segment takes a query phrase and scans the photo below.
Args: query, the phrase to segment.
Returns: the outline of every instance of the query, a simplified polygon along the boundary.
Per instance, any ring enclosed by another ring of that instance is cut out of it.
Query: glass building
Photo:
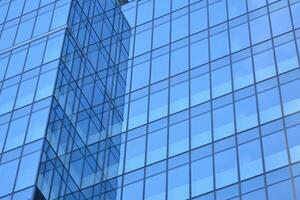
[[[111,0],[1,0],[0,5],[0,200],[54,199],[107,200],[188,200],[300,200],[300,0]]]

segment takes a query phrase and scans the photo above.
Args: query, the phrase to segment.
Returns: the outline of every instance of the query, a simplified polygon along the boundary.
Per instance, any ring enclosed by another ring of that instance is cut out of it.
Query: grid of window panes
[[[142,0],[131,1],[121,7],[130,25],[132,34],[129,55],[124,117],[123,132],[115,135],[122,138],[116,146],[121,150],[118,176],[106,182],[116,182],[117,199],[210,199],[300,199],[300,159],[299,155],[300,145],[300,92],[299,50],[300,46],[300,0]]]

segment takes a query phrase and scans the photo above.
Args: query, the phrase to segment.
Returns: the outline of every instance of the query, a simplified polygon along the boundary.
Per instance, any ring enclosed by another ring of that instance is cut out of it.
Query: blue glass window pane
[[[13,86],[2,90],[0,96],[0,114],[3,114],[7,112],[12,110],[14,103],[14,102],[16,95],[18,86],[16,85]]]
[[[247,86],[252,85],[254,81],[252,65],[252,61],[251,58],[247,58],[239,61],[232,64],[233,77],[234,85],[234,89],[237,90]]]
[[[16,186],[15,190],[19,190],[26,187],[31,186],[35,184],[35,178],[37,175],[40,157],[40,152],[36,152],[36,153],[31,154],[22,158],[19,170]]]
[[[281,110],[279,93],[278,88],[275,88],[259,94],[258,95],[259,110],[260,118],[261,123],[265,123],[269,121],[271,121],[280,117],[281,117]]]
[[[248,0],[247,3],[248,3],[248,7],[249,11],[251,11],[261,7],[265,5],[266,5],[266,0]]]
[[[17,30],[17,26],[12,26],[12,27],[4,29],[2,32],[2,34],[0,36],[0,51],[1,51],[7,48],[12,46],[14,41],[16,32]]]
[[[61,53],[61,48],[63,43],[64,35],[61,35],[57,36],[48,40],[47,45],[45,52],[44,59],[44,63],[46,63],[55,59],[59,57]]]
[[[11,1],[10,8],[9,6],[9,11],[7,15],[6,21],[8,21],[17,17],[21,15],[24,4],[24,1],[26,0],[14,0],[16,1]]]
[[[67,24],[67,20],[69,15],[69,10],[70,4],[68,1],[65,5],[55,8],[55,10],[53,16],[51,27],[51,29],[53,29]]]
[[[3,56],[5,57],[0,57],[0,67],[1,65],[0,70],[0,81],[2,81],[4,77],[6,70],[9,58],[9,56]]]
[[[191,172],[192,186],[191,191],[192,189],[192,196],[197,196],[208,192],[212,190],[213,190],[213,172],[212,157],[208,157],[194,162],[191,164]]]
[[[261,155],[260,141],[259,140],[255,140],[255,141],[250,142],[243,145],[239,146],[239,159],[240,171],[240,175],[242,180],[247,179],[251,177],[253,177],[263,172],[263,169]]]
[[[291,42],[287,43],[286,43],[282,45],[275,48],[276,57],[278,70],[279,73],[283,73],[290,70],[295,68],[298,67],[298,58],[296,50],[296,46],[294,41]]]
[[[249,24],[245,23],[244,24],[236,26],[236,27],[230,29],[230,38],[231,48],[231,52],[235,52],[245,48],[249,46],[250,44],[249,34],[248,25]]]
[[[41,110],[32,114],[31,117],[27,135],[26,138],[26,143],[28,143],[41,138],[44,136],[46,129],[48,119],[49,111],[48,109],[45,109]]]
[[[177,124],[170,126],[169,131],[169,156],[173,156],[179,154],[188,150],[189,146],[189,125],[188,121],[184,121]]]
[[[0,153],[2,153],[2,151],[4,144],[6,136],[6,135],[8,128],[8,124],[3,124],[5,125],[0,125],[0,134],[1,132],[0,137]]]
[[[56,80],[57,70],[53,70],[46,73],[40,75],[40,76],[36,93],[35,100],[40,100],[49,96],[53,94],[53,90],[54,86]]]
[[[188,47],[184,47],[171,52],[171,75],[174,75],[182,72],[188,70],[189,60]]]
[[[282,86],[281,87],[282,101],[283,99],[284,114],[287,115],[296,112],[300,110],[300,93],[295,91],[299,91],[300,84],[300,80],[296,80],[296,81],[291,82]]]
[[[7,12],[9,6],[9,2],[6,3],[0,6],[0,24],[2,24],[4,22]]]
[[[212,86],[212,94],[213,98],[224,95],[225,94],[231,92],[232,88],[231,79],[231,70],[229,66],[227,66],[216,70],[215,70],[211,72]]]
[[[265,40],[269,39],[271,36],[269,26],[270,28],[268,16],[266,15],[255,19],[251,21],[250,22],[251,35],[252,43],[255,44],[256,44]],[[252,1],[247,1],[250,2]]]
[[[177,112],[184,109],[188,107],[189,101],[189,95],[188,86],[188,82],[184,82],[182,83],[181,83],[171,87],[170,90],[170,112],[173,113]]]
[[[184,165],[184,166],[171,170],[168,173],[168,198],[173,200],[177,200],[188,199],[189,195],[189,169],[188,165]]]
[[[300,3],[296,3],[296,4],[291,5],[292,14],[293,20],[294,28],[299,28],[300,26],[300,11],[299,13],[300,7]]]
[[[183,0],[179,1],[175,0],[172,0],[172,11],[177,10],[185,6],[187,6],[189,1],[187,0]]]
[[[12,121],[9,129],[5,146],[5,150],[9,150],[17,147],[23,144],[27,128],[29,117],[30,116],[26,116]]]
[[[191,80],[191,104],[192,106],[208,101],[210,98],[210,87],[209,74],[205,74],[192,79]]]
[[[300,127],[299,125],[288,129],[287,128],[287,133],[289,148],[291,160],[291,162],[296,162],[300,160],[300,153],[299,155],[300,149]]]
[[[40,0],[26,0],[25,2],[24,13],[26,13],[34,10],[38,8]]]
[[[231,19],[243,14],[246,13],[247,10],[246,5],[246,0],[238,0],[240,1],[232,0],[228,0],[227,2],[229,19]]]
[[[19,108],[28,104],[32,103],[33,101],[34,96],[36,87],[37,85],[37,77],[30,79],[22,82],[20,86],[18,95],[16,103],[15,108]]]
[[[252,199],[266,200],[266,196],[265,191],[264,189],[262,189],[249,193],[245,194],[242,199],[245,200],[254,200]]]
[[[205,7],[200,9],[199,9],[190,12],[190,33],[193,34],[202,30],[206,29],[207,27],[207,8]],[[200,19],[202,20],[199,20]]]
[[[188,34],[188,16],[187,14],[180,17],[178,17],[172,20],[172,41],[175,41],[187,36]]]
[[[153,1],[141,1],[143,2],[138,2],[139,5],[138,6],[137,23],[137,25],[139,25],[146,22],[151,20],[153,16],[153,12],[152,14],[153,8]]]
[[[139,181],[134,183],[123,187],[123,193],[122,200],[126,200],[139,199],[143,199],[143,181]]]
[[[207,114],[200,115],[195,117],[191,119],[191,147],[194,148],[210,143],[212,139],[211,124],[211,114],[209,113],[205,113]],[[200,125],[201,123],[201,127]]]
[[[255,126],[258,124],[257,113],[256,99],[255,97],[252,97],[239,101],[235,103],[236,119],[236,121],[237,131],[240,132]]]
[[[6,163],[0,165],[0,175],[2,180],[6,180],[4,181],[0,181],[0,196],[3,196],[12,192],[16,175],[18,164],[19,160],[14,160],[14,161]]]
[[[146,179],[145,192],[145,199],[148,200],[164,200],[165,198],[165,191],[166,181],[166,177],[165,173],[161,173],[163,174],[156,175]]]
[[[227,16],[226,7],[226,2],[225,0],[221,0],[217,2],[210,5],[209,6],[209,22],[210,26],[213,26],[222,22],[226,20]]]
[[[269,200],[281,200],[283,199],[288,200],[292,200],[294,199],[293,194],[292,185],[290,180],[288,180],[283,182],[282,182],[268,187],[268,194]]]
[[[160,1],[162,0],[155,0],[155,9],[154,13],[156,18],[166,14],[170,12],[170,7],[171,5],[170,0]]]
[[[31,38],[33,28],[35,20],[35,18],[31,18],[31,19],[23,21],[24,22],[20,23],[16,39],[15,43],[17,44],[18,43],[22,42]]]
[[[127,142],[126,157],[126,162],[125,169],[126,172],[131,171],[138,168],[142,167],[144,165],[145,155],[145,143],[146,139],[145,136],[144,136],[137,139],[130,141]]]
[[[264,153],[265,167],[267,171],[269,171],[283,166],[287,164],[288,162],[287,152],[286,150],[284,133],[283,132],[279,132],[274,134],[267,136],[263,138],[263,147]]]
[[[300,177],[298,177],[294,179],[295,184],[295,188],[296,196],[299,197],[300,195]]]
[[[152,59],[151,76],[151,83],[153,83],[164,79],[168,77],[169,71],[169,54],[165,54],[165,55],[160,56]]]
[[[288,7],[281,9],[274,12],[270,14],[271,18],[271,22],[273,34],[275,36],[282,34],[291,30],[292,28],[289,9]]]
[[[167,44],[169,43],[170,31],[170,24],[169,22],[165,22],[159,25],[154,27],[153,32],[153,49],[154,49]]]
[[[157,119],[161,118],[167,115],[168,111],[168,90],[165,89],[155,93],[151,94],[150,99],[149,117],[149,121],[153,121]]]
[[[191,56],[190,54],[191,60],[191,68],[193,68],[201,65],[207,63],[209,59],[208,46],[208,39],[204,39],[196,42],[190,45],[190,50]]]
[[[15,53],[11,56],[10,60],[6,74],[6,78],[8,78],[16,75],[21,73],[23,69],[23,67],[25,60],[27,52],[26,48],[25,50],[20,51]]]
[[[149,77],[150,63],[148,62],[144,62],[144,63],[134,66],[132,72],[132,82],[131,91],[136,90],[145,86],[149,84]]]
[[[129,128],[133,128],[141,125],[145,123],[146,123],[147,117],[147,113],[148,99],[146,98],[141,98],[137,100],[131,102],[130,107],[129,124]]]
[[[224,56],[228,54],[229,53],[228,38],[228,32],[226,31],[219,33],[210,37],[210,44],[211,60],[215,60],[216,59]]]
[[[35,25],[34,33],[33,34],[34,37],[40,35],[49,31],[52,15],[53,10],[50,8],[51,10],[45,12],[45,11],[41,13],[41,11],[37,17]]]
[[[217,109],[213,111],[213,117],[214,127],[213,125],[214,131],[214,140],[217,140],[228,136],[233,134],[234,132],[234,121],[233,108],[232,104],[221,108]]]
[[[225,151],[224,151],[215,155],[215,162],[216,184],[216,188],[220,188],[231,184],[236,182],[238,180],[237,167],[236,153],[235,149],[230,149]]]
[[[135,55],[139,55],[149,51],[151,47],[151,40],[152,30],[148,30],[140,33],[137,33],[135,37],[135,49],[134,53]]]
[[[45,46],[45,42],[42,42],[38,44],[30,47],[28,53],[25,66],[25,70],[28,70],[36,67],[40,65],[41,65],[43,57]]]
[[[148,135],[147,155],[147,163],[150,164],[166,158],[167,150],[167,129],[163,129],[158,131],[157,131]]]
[[[277,74],[276,73],[273,51],[274,50],[267,50],[267,51],[254,55],[254,61],[255,71],[256,81],[261,81],[265,79],[269,78]]]

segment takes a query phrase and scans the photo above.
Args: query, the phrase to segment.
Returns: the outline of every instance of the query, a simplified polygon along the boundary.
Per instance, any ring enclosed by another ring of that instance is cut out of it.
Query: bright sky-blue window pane
[[[287,132],[288,141],[290,154],[291,158],[291,162],[296,162],[300,160],[300,153],[299,155],[300,149],[300,127],[299,125],[288,129]]]
[[[23,69],[24,64],[27,52],[26,48],[25,50],[20,51],[15,53],[11,56],[10,60],[6,74],[6,78],[8,78],[21,73]]]
[[[174,75],[182,72],[187,70],[188,68],[188,59],[189,61],[188,52],[188,47],[184,47],[179,49],[178,49],[172,52],[171,55],[171,75]]]
[[[169,54],[165,54],[165,55],[160,56],[152,59],[151,77],[151,83],[153,83],[164,79],[168,77],[169,71]]]
[[[247,1],[248,5],[248,9],[251,11],[261,7],[265,5],[266,5],[266,0],[249,0]]]
[[[38,8],[40,0],[26,0],[25,2],[24,13],[26,13],[34,10]]]
[[[300,93],[296,91],[299,91],[300,84],[300,80],[296,80],[296,81],[291,82],[282,86],[281,87],[282,101],[283,99],[284,114],[287,115],[296,112],[300,110]]]
[[[139,25],[146,22],[151,20],[153,15],[152,13],[153,11],[153,0],[149,1],[141,1],[140,3],[138,2],[139,5],[138,6],[137,24],[138,25]]]
[[[292,200],[294,199],[293,195],[293,191],[291,181],[289,180],[282,182],[268,187],[268,194],[269,200],[283,200],[281,199],[288,200]]]
[[[266,200],[265,190],[263,189],[259,189],[261,190],[256,190],[256,191],[245,194],[244,194],[242,199],[245,200],[254,200],[252,199]]]
[[[13,86],[2,90],[0,94],[0,114],[3,114],[7,112],[12,110],[14,103],[14,102],[16,95],[18,86],[16,85]]]
[[[147,113],[148,99],[146,98],[141,98],[137,100],[131,102],[130,107],[129,124],[129,128],[131,128],[139,126],[145,123],[146,123],[147,117]]]
[[[122,200],[126,200],[139,199],[143,199],[143,181],[139,181],[134,183],[123,187],[123,193]]]
[[[155,0],[155,12],[154,10],[155,16],[156,18],[160,16],[164,15],[170,12],[170,4],[171,6],[170,0],[165,0],[163,1],[159,0]]]
[[[193,106],[204,102],[209,100],[210,98],[210,87],[209,74],[205,74],[192,79],[191,80],[191,105]]]
[[[69,11],[70,3],[66,3],[66,4],[55,9],[53,16],[51,27],[51,29],[53,29],[67,24],[67,20],[69,15]]]
[[[148,134],[147,157],[147,163],[150,164],[166,158],[167,150],[167,129],[163,129],[150,134]]]
[[[40,152],[36,152],[36,153],[31,154],[22,158],[19,170],[16,186],[16,190],[19,190],[26,187],[31,186],[35,184],[35,178],[37,175],[40,157]]]
[[[190,28],[191,34],[198,32],[207,28],[207,7],[199,9],[190,12]]]
[[[226,6],[226,2],[225,0],[221,0],[217,2],[210,5],[209,6],[209,22],[210,26],[213,26],[220,23],[225,21],[227,17]]]
[[[224,151],[215,155],[215,163],[216,183],[216,188],[220,188],[231,184],[236,182],[238,179],[237,169],[236,150],[234,149],[230,149],[225,151]]]
[[[0,57],[0,67],[1,65],[0,70],[0,81],[2,81],[4,77],[6,70],[9,58],[9,56],[6,56],[2,57],[4,58]]]
[[[5,141],[6,135],[8,128],[8,124],[2,124],[4,125],[0,125],[0,134],[1,132],[0,137],[0,153],[2,153],[3,146]]]
[[[0,174],[2,182],[1,180],[0,182],[0,196],[3,196],[7,194],[11,193],[13,188],[15,179],[19,160],[18,159],[11,162],[5,163],[0,165]],[[4,179],[6,181],[3,181]]]
[[[168,109],[168,90],[165,89],[155,93],[151,94],[150,99],[150,104],[149,117],[149,121],[153,121],[157,119],[161,118],[167,115]]]
[[[63,44],[64,34],[57,36],[48,40],[47,45],[45,52],[44,59],[44,63],[51,61],[59,57],[61,53],[62,44]]]
[[[276,73],[274,58],[273,51],[272,49],[261,53],[254,55],[254,61],[255,71],[256,81],[261,81],[265,79],[269,78],[277,74]]]
[[[213,111],[213,118],[214,126],[213,124],[214,130],[214,140],[217,140],[228,136],[233,134],[234,132],[234,124],[233,107],[232,105],[228,105],[226,106]]]
[[[213,190],[213,172],[212,157],[208,157],[194,162],[191,164],[191,169],[192,187],[192,196],[197,196]]]
[[[35,18],[33,18],[22,22],[19,27],[15,43],[17,44],[18,43],[22,42],[31,38],[33,28],[35,20]]]
[[[31,117],[27,135],[26,139],[26,143],[32,142],[33,141],[39,139],[44,136],[48,118],[49,112],[49,110],[48,109],[44,109],[42,110],[41,110],[32,114]]]
[[[137,139],[130,141],[127,142],[126,157],[126,162],[125,169],[126,172],[131,171],[138,168],[142,167],[144,165],[145,155],[145,140],[146,142],[145,136],[144,136]]]
[[[47,32],[48,31],[49,31],[51,19],[52,17],[52,13],[53,11],[51,7],[51,10],[46,12],[40,13],[39,14],[37,17],[35,27],[33,37],[34,35],[34,37],[42,34]]]
[[[148,62],[144,62],[144,63],[134,66],[133,69],[132,82],[131,91],[136,90],[145,86],[149,84],[149,77],[150,63]]]
[[[184,82],[182,83],[181,83],[171,87],[170,90],[170,112],[173,113],[177,112],[184,109],[188,107],[189,101],[189,95],[188,86],[188,82]]]
[[[35,99],[36,101],[44,98],[49,96],[53,94],[53,90],[56,78],[57,72],[57,70],[54,70],[50,71],[41,75],[40,76],[36,93]]]
[[[248,129],[257,125],[258,124],[257,113],[256,99],[255,97],[251,97],[243,100],[239,101],[235,103],[236,119],[236,123],[238,133],[239,132]]]
[[[234,89],[236,90],[250,85],[253,84],[254,80],[253,73],[252,65],[252,61],[251,58],[247,58],[239,61],[232,64],[233,77],[234,85]]]
[[[203,39],[205,40],[198,41],[190,45],[191,55],[191,68],[199,66],[208,62],[209,58],[208,47],[208,41],[207,39]]]
[[[182,38],[187,36],[188,34],[188,15],[183,15],[183,16],[175,18],[172,22],[172,41],[175,41]]]
[[[258,94],[258,99],[259,107],[260,119],[261,123],[265,123],[269,121],[271,121],[280,117],[281,117],[281,110],[279,93],[278,88],[275,88],[262,93]]]
[[[249,24],[245,23],[230,29],[230,38],[231,48],[231,52],[235,52],[245,48],[249,46],[250,44],[249,34],[248,25]]]
[[[2,24],[3,23],[6,16],[9,4],[9,2],[5,4],[0,6],[0,24]]]
[[[287,43],[286,43],[282,45],[275,48],[276,57],[278,70],[279,73],[283,73],[290,70],[295,68],[298,67],[298,58],[296,50],[296,46],[294,41],[291,42]]]
[[[40,65],[42,62],[45,46],[45,42],[42,42],[38,44],[30,47],[28,53],[25,66],[25,70],[28,70],[36,67]]]
[[[228,5],[229,19],[231,19],[243,14],[246,13],[247,10],[246,5],[246,0],[237,0],[239,1],[233,0],[228,0],[227,3]]]
[[[24,1],[26,0],[14,0],[16,1],[11,1],[10,8],[9,6],[9,11],[7,16],[6,21],[8,21],[17,17],[21,15],[24,4]]]
[[[0,36],[0,51],[12,46],[15,38],[15,35],[17,30],[17,26],[13,26],[9,28],[7,28],[4,30],[3,30],[1,35]]]
[[[135,55],[139,55],[148,51],[150,51],[151,45],[151,40],[152,30],[148,30],[141,33],[136,34],[135,39]]]
[[[170,23],[168,22],[166,22],[154,27],[153,32],[153,47],[154,49],[167,44],[169,43],[170,31]]]
[[[188,199],[189,195],[189,169],[188,165],[184,165],[184,166],[170,170],[168,174],[168,198],[173,200],[177,200]]]
[[[33,101],[34,96],[37,83],[37,77],[30,79],[22,82],[19,89],[19,93],[18,94],[16,103],[15,108],[19,108],[28,104],[32,103]]]
[[[268,39],[271,37],[269,25],[269,20],[267,15],[260,17],[255,19],[251,21],[250,22],[251,37],[253,45],[258,43]]]
[[[229,66],[227,66],[222,68],[221,68],[211,72],[212,86],[212,94],[213,98],[215,98],[219,96],[221,96],[232,91],[231,76],[231,71]]]
[[[184,121],[177,124],[171,126],[169,130],[169,156],[173,156],[179,154],[188,150],[189,146],[189,125],[188,121]]]
[[[188,5],[188,0],[182,0],[180,1],[176,0],[172,0],[172,9],[173,11],[179,9]]]
[[[209,113],[205,113],[207,114],[200,115],[195,117],[191,119],[191,147],[194,148],[210,143],[212,139],[211,124],[211,114]]]
[[[216,59],[224,56],[228,54],[229,53],[228,40],[228,32],[226,31],[219,33],[215,35],[211,36],[210,40],[210,44],[211,60],[215,60]]]
[[[263,172],[263,168],[262,164],[261,153],[260,143],[258,139],[254,141],[250,142],[243,145],[239,146],[239,159],[240,171],[240,175],[242,180],[252,177],[253,177]]]
[[[300,26],[300,11],[299,13],[300,7],[300,3],[296,3],[296,4],[291,5],[292,14],[293,20],[294,28],[299,28]]]
[[[297,197],[298,196],[300,196],[300,178],[298,175],[298,177],[294,179],[295,185],[295,189]]]
[[[5,148],[5,150],[9,150],[17,147],[23,144],[26,132],[26,129],[28,124],[29,116],[24,116],[26,117],[22,117],[11,122],[11,124],[8,133]]]
[[[270,14],[271,18],[271,22],[273,34],[275,36],[282,34],[291,30],[292,28],[289,9],[288,7],[285,8],[281,9],[277,11],[273,12]]]
[[[165,198],[165,191],[166,181],[166,177],[165,173],[164,173],[153,176],[146,179],[145,188],[145,199],[148,200],[164,200]]]
[[[274,134],[267,136],[263,138],[263,147],[264,153],[265,167],[267,171],[269,171],[283,166],[287,164],[288,164],[288,160],[285,141],[284,134],[283,132],[279,132]]]

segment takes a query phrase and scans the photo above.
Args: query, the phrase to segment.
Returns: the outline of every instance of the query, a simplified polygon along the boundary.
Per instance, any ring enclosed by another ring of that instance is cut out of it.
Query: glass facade
[[[200,200],[256,200],[300,200],[300,6],[300,0],[128,0],[34,0],[1,0],[0,5],[0,200],[49,199],[158,200],[162,199],[177,200],[191,199]]]

